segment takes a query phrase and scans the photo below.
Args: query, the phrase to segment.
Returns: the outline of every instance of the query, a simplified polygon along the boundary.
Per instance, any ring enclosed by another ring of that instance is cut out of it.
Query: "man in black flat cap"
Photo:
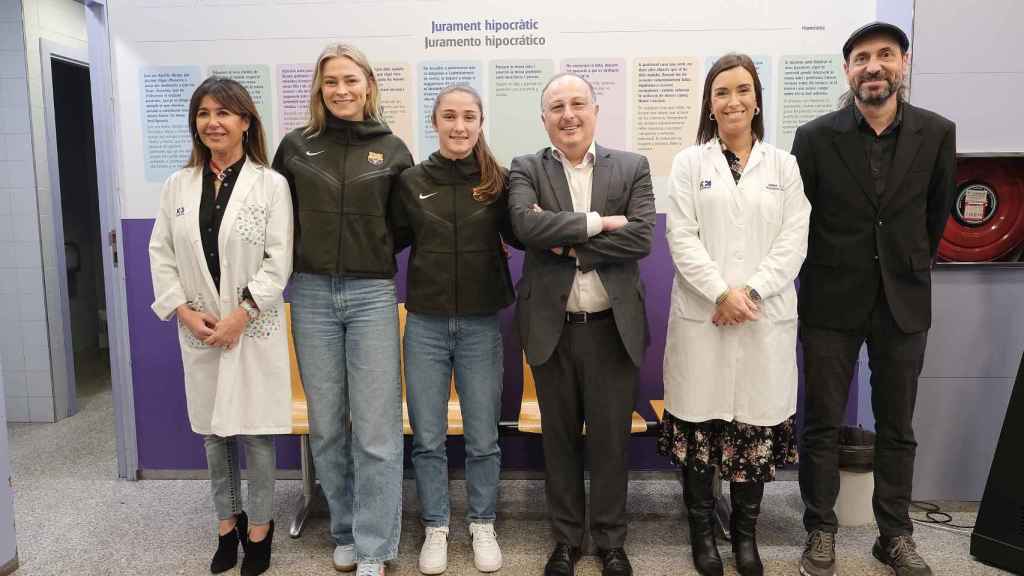
[[[833,509],[839,491],[838,440],[853,371],[862,343],[867,344],[871,370],[871,401],[876,424],[873,507],[880,535],[871,552],[899,576],[929,576],[932,570],[916,551],[909,514],[916,443],[911,422],[931,317],[931,268],[952,203],[955,186],[955,124],[936,114],[913,106],[903,100],[909,41],[897,26],[876,21],[855,31],[843,46],[844,68],[850,88],[845,106],[799,127],[791,150],[798,160],[806,194],[812,205],[808,252],[800,278],[799,311],[806,386],[805,417],[800,458],[800,485],[805,506],[804,523],[809,535],[799,571],[806,576],[834,576],[837,518]]]

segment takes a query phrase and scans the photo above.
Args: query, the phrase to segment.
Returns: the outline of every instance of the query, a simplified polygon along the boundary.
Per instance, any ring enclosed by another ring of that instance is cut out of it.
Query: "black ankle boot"
[[[684,491],[684,500],[687,507],[691,546],[694,564],[699,574],[703,576],[723,576],[723,564],[716,545],[714,531],[714,522],[715,500],[712,482],[714,473],[710,470],[703,474],[696,472],[691,466],[683,469],[681,475]]]
[[[764,484],[760,482],[733,482],[730,484],[732,511],[730,521],[731,541],[738,574],[742,576],[762,576],[764,572],[763,565],[759,555],[756,540],[756,525],[764,490]]]
[[[243,560],[240,572],[241,576],[256,576],[263,573],[269,568],[271,557],[271,549],[274,530],[274,523],[271,519],[269,529],[264,539],[258,542],[252,541],[248,541],[245,556]]]
[[[211,573],[216,574],[224,572],[234,567],[237,562],[238,547],[241,542],[244,550],[246,543],[247,517],[244,511],[237,516],[235,528],[218,538],[218,547],[211,561],[210,568]]]

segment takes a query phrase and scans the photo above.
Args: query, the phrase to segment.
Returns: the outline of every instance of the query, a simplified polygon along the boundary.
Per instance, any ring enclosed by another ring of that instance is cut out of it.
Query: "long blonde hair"
[[[311,87],[309,105],[309,123],[304,127],[303,134],[307,136],[316,136],[323,132],[326,125],[326,118],[327,112],[322,96],[323,70],[326,62],[334,58],[342,57],[347,58],[357,65],[367,78],[368,89],[364,109],[364,118],[384,124],[383,116],[380,105],[379,87],[371,66],[364,53],[354,46],[342,43],[333,43],[326,46],[322,51],[317,61]]]

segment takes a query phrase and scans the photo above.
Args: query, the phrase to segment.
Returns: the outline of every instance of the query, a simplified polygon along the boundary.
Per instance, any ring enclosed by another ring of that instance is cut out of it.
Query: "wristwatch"
[[[240,306],[247,314],[250,322],[254,321],[259,317],[260,312],[253,302],[248,299],[243,299],[240,304]]]
[[[754,289],[749,286],[745,286],[745,289],[749,298],[756,304],[760,304],[762,302],[762,298],[760,294]]]

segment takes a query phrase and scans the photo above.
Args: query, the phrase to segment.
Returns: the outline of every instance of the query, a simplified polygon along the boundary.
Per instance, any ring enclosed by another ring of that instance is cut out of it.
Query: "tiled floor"
[[[82,398],[80,414],[55,424],[10,424],[17,530],[21,567],[17,575],[206,574],[214,545],[212,508],[206,482],[193,480],[125,482],[117,480],[110,389],[94,388]],[[630,484],[630,532],[627,546],[637,575],[695,575],[688,546],[679,485],[671,479],[642,479]],[[504,480],[501,487],[497,528],[506,563],[500,575],[540,575],[550,546],[541,480]],[[314,517],[300,540],[287,538],[288,514],[301,491],[299,481],[279,481],[275,514],[279,523],[270,575],[333,575],[325,517]],[[759,530],[760,547],[767,573],[795,575],[804,537],[800,522],[801,503],[796,482],[781,481],[769,486]],[[1003,573],[971,560],[968,536],[923,526],[916,531],[920,549],[940,575],[986,575]],[[839,541],[839,575],[889,574],[869,553],[875,530],[871,527],[841,530]],[[465,511],[464,483],[452,481],[453,520],[448,573],[453,576],[479,574],[472,566],[470,543],[461,514]],[[404,525],[399,557],[389,574],[415,575],[417,550],[422,536],[417,519],[414,484],[406,480]],[[580,576],[600,575],[599,562],[591,556],[581,562]],[[957,506],[956,522],[971,524],[974,505]],[[732,555],[721,546],[727,565]]]

